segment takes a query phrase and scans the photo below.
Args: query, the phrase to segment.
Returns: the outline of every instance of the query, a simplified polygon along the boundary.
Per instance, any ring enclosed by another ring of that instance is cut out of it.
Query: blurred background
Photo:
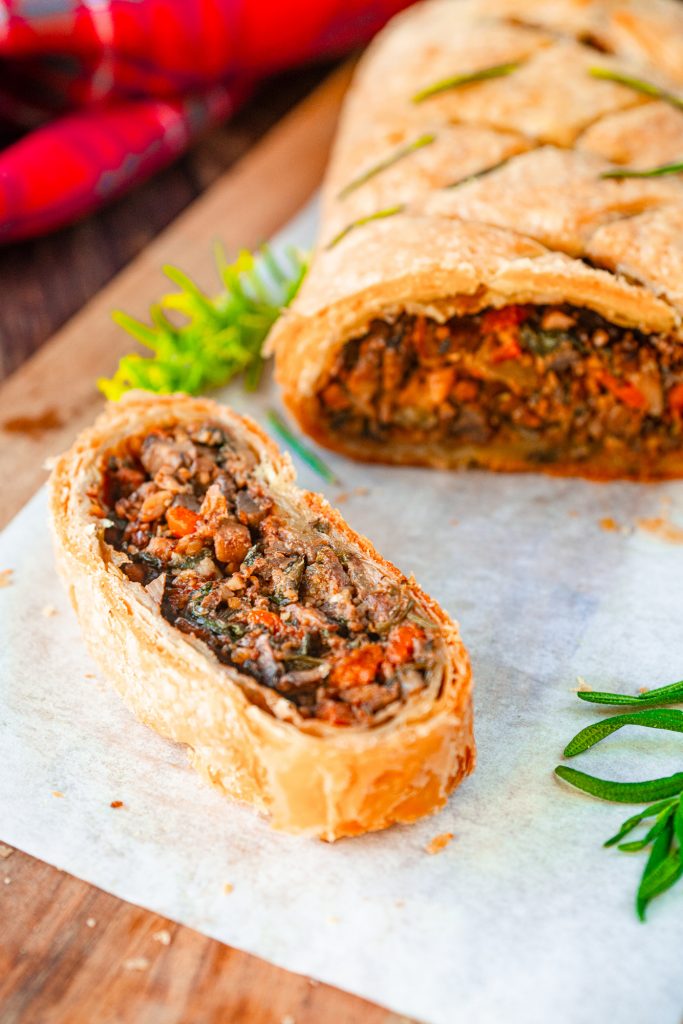
[[[257,142],[295,104],[309,93],[344,56],[361,47],[407,1],[402,0],[106,0],[0,0],[0,380],[10,374],[176,215]]]

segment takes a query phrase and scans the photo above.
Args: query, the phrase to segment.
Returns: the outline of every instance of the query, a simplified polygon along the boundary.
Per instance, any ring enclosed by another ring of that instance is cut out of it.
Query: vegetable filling
[[[409,445],[438,441],[448,449],[467,448],[476,464],[476,447],[493,444],[539,464],[563,459],[579,464],[604,453],[616,470],[640,476],[668,454],[679,452],[683,443],[683,345],[668,336],[649,335],[613,324],[591,311],[568,306],[513,305],[438,322],[425,316],[402,314],[392,321],[373,320],[364,336],[347,341],[317,397],[330,432],[377,442],[392,440]]]
[[[434,633],[435,625],[416,608],[407,587],[387,578],[379,568],[334,534],[326,521],[285,509],[254,473],[259,462],[251,449],[237,443],[224,427],[208,423],[160,428],[128,439],[103,457],[98,484],[88,491],[93,516],[106,519],[104,541],[121,554],[120,567],[131,581],[146,588],[165,619],[182,632],[203,641],[221,662],[242,672],[249,698],[275,710],[273,701],[285,699],[303,716],[341,726],[377,724],[430,685],[437,675],[439,642]]]

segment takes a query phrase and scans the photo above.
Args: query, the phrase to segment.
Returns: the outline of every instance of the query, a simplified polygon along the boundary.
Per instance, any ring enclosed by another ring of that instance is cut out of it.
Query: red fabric
[[[340,53],[367,39],[410,0],[28,0],[0,0],[0,122],[28,132],[0,154],[0,242],[41,234],[85,214],[144,179],[182,153],[198,134],[231,114],[258,77],[305,60]]]

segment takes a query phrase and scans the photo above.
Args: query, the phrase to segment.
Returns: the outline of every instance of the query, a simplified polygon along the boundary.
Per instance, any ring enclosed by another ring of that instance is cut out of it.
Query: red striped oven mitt
[[[200,132],[231,114],[259,76],[309,59],[340,53],[367,39],[408,0],[0,0],[0,126],[7,131],[24,133],[0,153],[0,241],[6,242],[43,233],[80,217],[144,179],[179,155]]]

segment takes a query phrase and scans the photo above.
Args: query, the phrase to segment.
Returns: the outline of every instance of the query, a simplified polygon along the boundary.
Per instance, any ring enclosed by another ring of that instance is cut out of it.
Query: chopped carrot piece
[[[281,621],[276,614],[266,609],[258,608],[253,608],[248,613],[248,618],[250,622],[265,626],[270,632],[276,632],[281,625]]]
[[[490,356],[490,362],[495,364],[512,359],[518,358],[522,353],[521,347],[516,337],[509,337],[505,336],[500,339],[502,341],[496,348]]]
[[[329,677],[331,684],[342,689],[368,684],[374,680],[383,659],[383,651],[380,645],[371,643],[351,651],[336,662]]]
[[[528,311],[524,306],[518,305],[511,305],[500,309],[490,310],[483,315],[482,320],[482,330],[484,334],[497,333],[501,333],[519,327],[528,317]]]
[[[417,626],[409,623],[405,623],[394,628],[390,633],[386,651],[387,660],[394,665],[399,665],[409,661],[412,657],[416,640],[424,635],[423,630]]]
[[[612,393],[621,401],[625,404],[634,409],[643,410],[647,409],[648,403],[646,398],[642,391],[635,385],[628,381],[620,380],[604,370],[598,373],[597,378],[600,384]]]
[[[683,383],[678,383],[671,388],[668,394],[668,404],[671,411],[674,415],[679,416],[683,415]]]
[[[171,533],[178,538],[187,536],[191,534],[195,531],[200,516],[195,512],[182,506],[171,506],[166,513],[166,520]]]

